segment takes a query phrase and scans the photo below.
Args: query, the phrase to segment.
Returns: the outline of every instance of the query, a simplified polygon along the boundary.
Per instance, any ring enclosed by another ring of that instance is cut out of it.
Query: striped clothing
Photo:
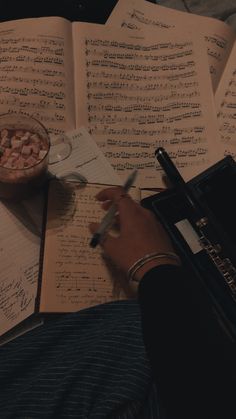
[[[115,419],[154,419],[159,417],[157,397],[155,386],[152,381],[150,369],[142,339],[141,321],[138,303],[134,301],[120,301],[101,305],[76,313],[63,315],[55,320],[50,321],[7,344],[0,348],[0,419],[10,418],[25,419],[42,418]]]

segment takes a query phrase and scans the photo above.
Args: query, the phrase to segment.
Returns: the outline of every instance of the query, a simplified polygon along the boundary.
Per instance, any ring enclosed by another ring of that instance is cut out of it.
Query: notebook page
[[[100,246],[94,249],[89,246],[91,235],[88,227],[90,222],[99,222],[104,215],[101,205],[95,198],[97,194],[103,187],[99,185],[89,185],[81,186],[77,185],[63,186],[60,182],[52,181],[50,186],[48,204],[48,208],[44,250],[40,304],[40,312],[72,312],[99,304],[126,298],[131,294],[127,287],[127,280],[112,266],[103,258]]]

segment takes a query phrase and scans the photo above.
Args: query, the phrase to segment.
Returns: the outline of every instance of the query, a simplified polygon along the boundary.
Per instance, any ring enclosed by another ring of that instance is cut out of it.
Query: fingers
[[[108,201],[117,202],[120,198],[123,193],[124,195],[124,191],[122,187],[118,186],[117,187],[113,187],[104,189],[99,192],[96,197],[99,201]]]
[[[115,252],[115,250],[117,242],[117,240],[116,238],[111,236],[109,233],[105,233],[100,242],[99,241],[100,246],[104,249],[105,253],[110,254],[110,253],[112,254],[114,249]],[[89,226],[89,228],[92,234],[96,233],[97,229],[98,229],[99,225],[98,223],[91,223]]]
[[[113,187],[105,189],[101,191],[97,194],[97,199],[102,202],[102,207],[104,210],[108,210],[112,203],[116,204],[119,215],[119,222],[121,229],[129,224],[131,218],[135,216],[137,212],[139,212],[141,208],[128,194],[124,193],[123,187]]]

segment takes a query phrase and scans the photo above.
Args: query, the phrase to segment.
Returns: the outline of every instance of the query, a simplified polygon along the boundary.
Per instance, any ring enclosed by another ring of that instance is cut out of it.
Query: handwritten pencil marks
[[[61,311],[75,311],[81,308],[117,299],[122,295],[121,290],[117,293],[115,290],[115,280],[117,273],[112,280],[111,273],[107,268],[99,249],[95,250],[89,247],[90,235],[88,228],[89,223],[100,220],[103,214],[99,204],[95,199],[96,193],[101,189],[101,185],[86,186],[81,188],[77,186],[72,187],[71,193],[65,194],[65,189],[62,189],[60,183],[52,182],[50,190],[48,209],[48,221],[46,233],[46,242],[44,261],[44,269],[42,287],[41,303],[43,308],[53,309],[57,308]],[[49,248],[52,250],[48,253]]]

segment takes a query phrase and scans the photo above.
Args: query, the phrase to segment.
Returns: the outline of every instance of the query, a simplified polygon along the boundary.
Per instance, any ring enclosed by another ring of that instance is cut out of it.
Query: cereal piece
[[[29,145],[24,145],[22,148],[21,153],[22,151],[22,155],[27,157],[28,156],[31,154],[31,146]]]

